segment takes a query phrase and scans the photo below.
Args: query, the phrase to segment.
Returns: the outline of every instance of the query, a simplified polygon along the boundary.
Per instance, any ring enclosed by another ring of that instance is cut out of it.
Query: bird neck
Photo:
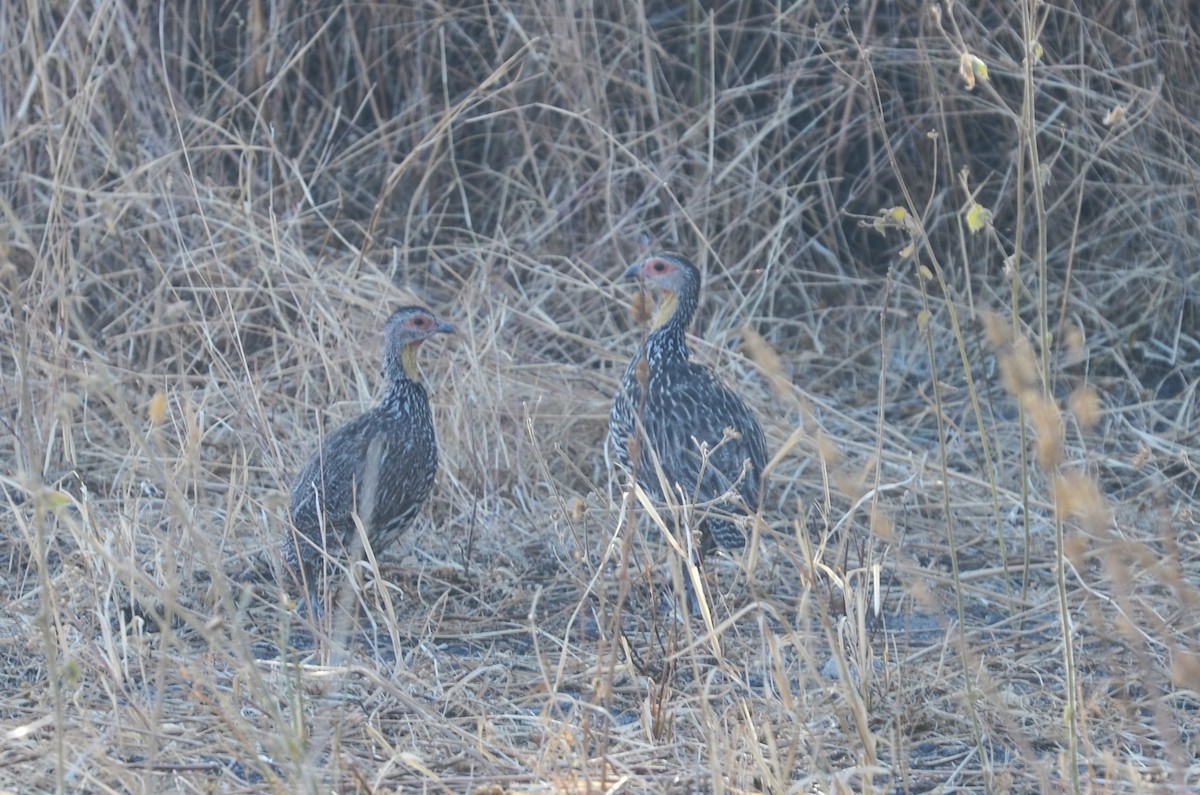
[[[677,293],[673,291],[669,291],[664,294],[651,323],[651,332],[655,332],[664,327],[674,319],[678,313],[679,303],[679,297]]]
[[[402,347],[401,362],[402,370],[407,379],[415,383],[420,382],[420,373],[417,365],[416,356],[416,352],[420,344],[419,342],[414,342],[406,345]]]
[[[416,359],[416,351],[420,343],[405,343],[398,351],[389,347],[385,354],[384,374],[391,390],[404,387],[408,385],[420,383],[420,374]]]
[[[416,364],[416,352],[417,344],[404,345],[398,356],[389,356],[386,361],[385,370],[387,385],[381,404],[386,411],[412,416],[428,415],[427,393],[420,380]]]
[[[660,353],[669,350],[680,351],[686,358],[686,334],[696,310],[696,296],[687,292],[681,293],[670,291],[664,294],[652,322],[647,342],[648,347]]]

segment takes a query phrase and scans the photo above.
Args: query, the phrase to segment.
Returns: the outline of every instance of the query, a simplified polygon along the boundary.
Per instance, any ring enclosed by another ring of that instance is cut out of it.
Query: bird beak
[[[433,333],[441,333],[457,335],[458,332],[454,326],[443,321],[439,321],[438,325],[434,328]]]
[[[624,271],[623,278],[627,279],[627,280],[636,278],[640,275],[640,271],[644,261],[640,261],[630,266]]]

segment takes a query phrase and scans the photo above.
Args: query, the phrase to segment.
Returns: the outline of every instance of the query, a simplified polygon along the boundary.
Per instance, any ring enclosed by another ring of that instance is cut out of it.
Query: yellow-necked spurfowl
[[[324,562],[353,562],[362,551],[353,515],[359,515],[372,549],[377,554],[394,542],[413,520],[430,494],[438,464],[438,451],[429,402],[416,365],[416,352],[422,342],[434,335],[456,333],[454,328],[419,306],[407,306],[397,309],[387,320],[384,358],[385,396],[375,407],[332,431],[303,467],[292,488],[290,510],[294,530],[287,535],[282,554],[285,565],[296,581],[302,583],[314,609],[321,610],[317,597]]]
[[[691,503],[712,503],[703,517],[701,551],[717,546],[733,550],[745,545],[745,535],[731,516],[754,514],[758,509],[762,473],[766,465],[765,439],[758,421],[737,393],[723,383],[710,368],[691,360],[686,335],[698,305],[701,282],[699,270],[685,258],[675,253],[658,253],[626,269],[625,278],[638,278],[662,296],[643,344],[626,371],[610,412],[610,438],[621,465],[634,472],[639,485],[655,499],[664,500],[663,483],[655,466],[655,458],[675,499]]]

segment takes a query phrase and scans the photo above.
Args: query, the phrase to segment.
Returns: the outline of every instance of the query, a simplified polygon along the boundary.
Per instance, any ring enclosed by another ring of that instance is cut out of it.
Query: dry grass
[[[23,3],[0,1],[0,490],[3,538],[0,790],[294,792],[1192,792],[1200,783],[1200,533],[1197,520],[1200,136],[1199,21],[1186,3],[1012,4],[728,4],[709,14],[701,4],[346,4],[333,2]],[[707,273],[696,353],[738,383],[762,418],[775,459],[760,543],[707,581],[707,620],[680,621],[661,608],[668,579],[686,577],[642,506],[607,469],[602,447],[610,395],[638,337],[619,270],[654,247],[691,252]],[[357,626],[305,626],[269,573],[286,528],[286,487],[319,434],[374,399],[384,318],[415,295],[464,330],[422,351],[444,457],[435,496],[413,533],[356,575],[366,607]]]

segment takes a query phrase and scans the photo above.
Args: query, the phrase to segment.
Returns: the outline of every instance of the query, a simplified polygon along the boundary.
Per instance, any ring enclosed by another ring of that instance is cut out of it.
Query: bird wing
[[[668,479],[690,490],[699,500],[712,500],[725,493],[736,483],[736,490],[752,512],[757,507],[760,477],[766,465],[765,439],[759,423],[739,396],[719,380],[711,370],[697,363],[689,362],[687,376],[671,379],[675,382],[657,393],[665,398],[647,406],[644,421],[647,435]],[[645,477],[655,478],[653,463],[644,454],[640,463]],[[702,445],[708,451],[707,462],[701,452]],[[726,439],[727,427],[735,433]],[[750,468],[744,471],[747,460]]]
[[[366,413],[337,428],[312,455],[298,475],[291,492],[291,510],[293,522],[298,530],[306,535],[314,534],[321,525],[320,505],[325,514],[325,520],[344,533],[353,527],[351,515],[355,508],[356,491],[361,488],[362,477],[372,436],[369,432],[373,423],[372,414]]]

